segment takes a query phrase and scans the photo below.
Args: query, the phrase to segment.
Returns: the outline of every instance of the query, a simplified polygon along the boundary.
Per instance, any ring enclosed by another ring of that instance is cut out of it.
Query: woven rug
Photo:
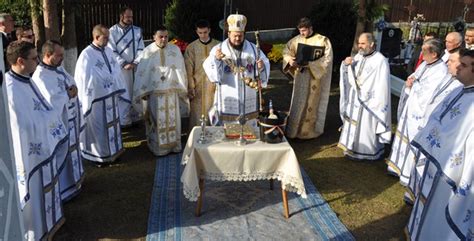
[[[157,163],[148,224],[147,240],[305,240],[354,240],[353,236],[341,222],[317,190],[302,168],[302,173],[308,197],[304,199],[295,194],[288,192],[288,201],[290,212],[290,219],[285,219],[283,215],[281,188],[278,181],[274,181],[274,190],[270,190],[269,181],[233,182],[219,182],[205,181],[203,204],[200,218],[194,215],[196,202],[190,202],[184,197],[180,180],[181,172],[184,167],[180,165],[181,155],[170,155],[158,159]]]

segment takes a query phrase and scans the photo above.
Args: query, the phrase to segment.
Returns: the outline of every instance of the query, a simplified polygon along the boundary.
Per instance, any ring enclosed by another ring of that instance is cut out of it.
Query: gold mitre
[[[245,31],[245,27],[247,23],[247,19],[244,15],[238,14],[232,14],[228,16],[227,21],[228,27],[228,31]]]

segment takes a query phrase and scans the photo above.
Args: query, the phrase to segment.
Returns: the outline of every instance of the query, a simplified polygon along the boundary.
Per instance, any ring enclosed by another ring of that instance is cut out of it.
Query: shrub
[[[312,8],[310,15],[313,25],[313,29],[317,32],[329,38],[331,42],[334,56],[335,71],[339,71],[337,67],[344,58],[350,54],[355,33],[357,17],[357,15],[353,4],[342,1],[323,1]]]
[[[260,42],[260,48],[265,55],[269,55],[267,54],[272,50],[273,46],[273,44],[264,42]]]
[[[188,43],[180,39],[175,39],[177,38],[173,39],[170,42],[174,44],[180,49],[181,53],[183,53],[183,55],[185,51],[188,44]]]
[[[283,59],[283,54],[282,56],[283,48],[284,50],[286,44],[274,44],[271,50],[267,55],[267,56],[271,62],[272,60],[274,63],[278,63],[279,62]]]
[[[220,0],[197,1],[193,0],[173,0],[166,9],[165,16],[165,26],[167,27],[170,34],[170,38],[178,38],[186,42],[190,42],[196,39],[197,36],[194,30],[194,25],[197,20],[202,19],[207,19],[211,24],[211,35],[217,39],[222,39],[222,30],[218,27],[219,21],[223,19],[223,7],[224,1]]]
[[[27,0],[19,0],[15,1],[0,1],[0,12],[3,13],[8,13],[12,15],[15,21],[15,26],[31,26],[32,21],[31,20],[30,9],[30,5]]]

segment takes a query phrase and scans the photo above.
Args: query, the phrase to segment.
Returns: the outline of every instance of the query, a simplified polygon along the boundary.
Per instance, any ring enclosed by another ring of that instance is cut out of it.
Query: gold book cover
[[[225,134],[226,138],[231,139],[236,139],[240,137],[241,128],[240,124],[236,124],[226,123],[224,124]],[[249,125],[245,124],[244,126],[243,133],[245,139],[255,139],[257,138],[254,130]]]

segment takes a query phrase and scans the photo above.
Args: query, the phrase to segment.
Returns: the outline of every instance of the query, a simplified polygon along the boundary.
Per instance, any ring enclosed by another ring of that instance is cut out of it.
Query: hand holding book
[[[301,43],[298,43],[295,59],[296,63],[300,66],[304,66],[308,65],[308,62],[314,61],[324,56],[324,47],[322,46],[317,46],[309,45]]]

